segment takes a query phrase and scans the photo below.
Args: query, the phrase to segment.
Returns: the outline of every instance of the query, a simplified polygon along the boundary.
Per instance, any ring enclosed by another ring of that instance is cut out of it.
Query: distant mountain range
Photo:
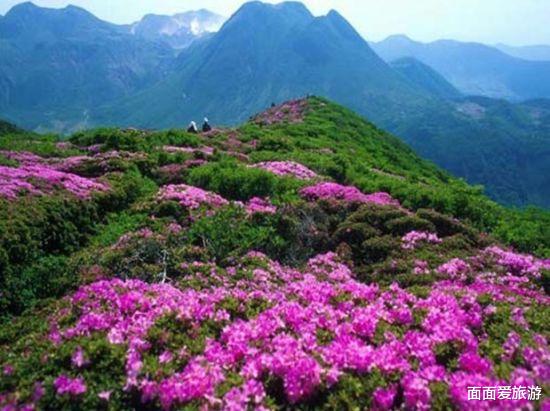
[[[404,57],[413,57],[433,68],[441,74],[462,93],[470,95],[480,95],[496,98],[503,98],[515,101],[537,98],[550,98],[550,61],[529,61],[513,57],[493,47],[477,43],[467,43],[449,40],[441,40],[429,43],[422,43],[414,41],[404,35],[395,35],[377,43],[371,43],[371,47],[384,59],[389,62]]]
[[[521,205],[532,203],[550,207],[550,113],[548,100],[539,99],[519,104],[485,97],[468,97],[468,89],[422,53],[410,56],[380,51],[389,41],[375,44],[375,48],[389,63],[385,62],[339,13],[332,11],[325,16],[315,17],[301,3],[289,2],[276,5],[253,2],[244,4],[216,33],[209,33],[222,19],[205,11],[184,15],[147,17],[134,25],[118,26],[99,20],[84,10],[74,7],[57,10],[40,8],[28,3],[16,7],[0,20],[0,49],[10,53],[0,60],[0,115],[30,129],[67,131],[98,125],[130,126],[152,128],[181,127],[206,115],[216,124],[236,124],[273,103],[312,94],[328,97],[355,110],[384,128],[399,135],[420,154],[473,183],[486,185],[489,195],[503,203]],[[485,69],[497,61],[531,67],[547,67],[545,62],[530,62],[511,57],[493,48],[456,42],[443,42],[436,47],[441,59],[449,58],[453,65],[472,73],[472,81],[491,74]],[[497,72],[494,81],[514,92],[514,100],[534,87],[532,79],[518,74],[503,77]],[[472,59],[471,48],[484,51],[477,55],[475,64],[460,59]],[[550,80],[543,76],[540,84],[537,93],[543,93]],[[420,45],[427,55],[431,57],[430,45]],[[442,44],[447,44],[452,51],[445,55]],[[503,73],[514,71],[504,66]]]

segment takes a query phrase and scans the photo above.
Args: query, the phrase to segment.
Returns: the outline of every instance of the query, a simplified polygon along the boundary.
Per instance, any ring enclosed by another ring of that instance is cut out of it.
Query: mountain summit
[[[379,119],[397,105],[407,111],[407,101],[423,99],[426,94],[420,89],[410,85],[374,53],[363,39],[341,15],[334,11],[325,16],[314,17],[302,3],[288,2],[275,5],[252,1],[243,5],[210,40],[182,55],[175,73],[158,84],[134,97],[122,101],[104,111],[99,121],[120,120],[128,124],[151,126],[173,126],[207,115],[221,123],[236,123],[245,119],[252,113],[270,105],[274,101],[280,101],[309,94],[324,95],[355,108],[374,119]],[[150,101],[156,102],[152,107]]]

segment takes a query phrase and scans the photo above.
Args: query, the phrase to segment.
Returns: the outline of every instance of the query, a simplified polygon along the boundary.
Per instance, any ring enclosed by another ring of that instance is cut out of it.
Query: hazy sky
[[[550,0],[303,0],[315,15],[325,14],[331,9],[336,9],[353,24],[363,36],[369,40],[380,40],[391,34],[404,33],[416,40],[427,41],[444,38],[491,43],[503,42],[513,45],[540,44],[550,44]],[[137,20],[147,13],[168,14],[200,8],[206,8],[228,17],[244,2],[242,0],[34,0],[35,4],[51,7],[60,7],[70,4],[80,5],[103,19],[118,23],[128,23]],[[4,14],[14,5],[22,0],[0,0],[0,14]]]

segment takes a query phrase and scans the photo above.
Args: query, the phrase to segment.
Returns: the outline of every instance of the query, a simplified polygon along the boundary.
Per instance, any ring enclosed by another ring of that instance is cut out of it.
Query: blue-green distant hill
[[[550,61],[530,61],[511,56],[496,48],[477,43],[468,43],[449,40],[441,40],[429,43],[416,42],[403,35],[395,35],[377,43],[370,43],[374,50],[387,61],[391,61],[405,57],[412,57],[428,65],[440,73],[461,92],[472,95],[483,95],[487,97],[504,98],[515,101],[537,98],[550,98]]]

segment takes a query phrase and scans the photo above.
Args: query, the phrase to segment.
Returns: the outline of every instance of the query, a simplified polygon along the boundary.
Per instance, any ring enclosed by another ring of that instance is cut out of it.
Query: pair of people
[[[187,131],[191,133],[198,133],[198,128],[195,122],[193,121],[191,121],[188,127]],[[212,128],[209,123],[207,118],[205,116],[204,121],[202,127],[202,132],[207,132],[211,130],[212,130]]]

